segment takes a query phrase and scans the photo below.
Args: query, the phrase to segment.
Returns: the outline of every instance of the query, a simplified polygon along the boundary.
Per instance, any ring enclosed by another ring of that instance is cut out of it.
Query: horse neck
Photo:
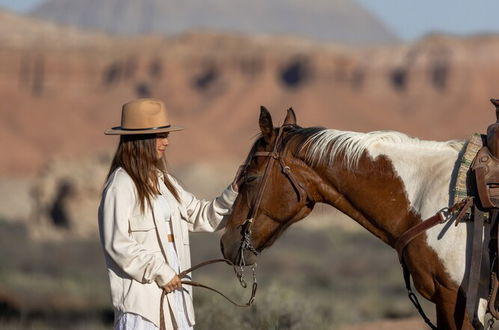
[[[455,167],[458,154],[456,150],[449,147],[438,150],[404,147],[380,143],[370,150],[365,150],[360,157],[356,166],[348,166],[344,153],[338,154],[329,166],[318,166],[314,169],[321,177],[322,181],[319,185],[322,201],[335,207],[352,218],[386,243],[392,246],[401,234],[420,221],[434,214],[443,207],[448,206],[451,175]]]

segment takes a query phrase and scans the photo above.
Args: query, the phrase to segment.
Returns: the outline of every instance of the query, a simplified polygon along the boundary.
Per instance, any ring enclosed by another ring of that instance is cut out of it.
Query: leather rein
[[[189,273],[200,268],[211,264],[220,263],[225,263],[232,266],[237,277],[242,287],[246,288],[247,284],[244,278],[244,267],[246,263],[244,259],[244,250],[250,251],[257,256],[260,252],[253,245],[251,241],[251,226],[256,215],[259,209],[268,180],[270,171],[276,159],[281,166],[283,174],[287,177],[297,193],[299,202],[301,201],[304,188],[292,175],[290,167],[286,165],[279,152],[279,148],[281,144],[284,128],[291,125],[282,125],[279,129],[272,152],[255,152],[242,166],[241,176],[245,175],[248,167],[254,157],[268,157],[269,161],[267,162],[260,186],[254,204],[251,208],[250,214],[240,227],[242,228],[242,235],[241,244],[239,249],[240,257],[238,264],[239,268],[231,261],[227,259],[213,259],[202,262],[190,268],[183,271],[177,275],[181,279],[187,278]],[[237,303],[218,290],[198,282],[190,280],[182,280],[181,284],[204,288],[214,292],[220,295],[235,306],[242,307],[247,307],[251,306],[255,298],[258,286],[256,276],[256,263],[252,265],[252,290],[251,295],[247,303],[243,304]],[[166,329],[163,307],[165,297],[167,293],[163,289],[160,302],[160,330]],[[157,235],[159,240],[159,234],[156,230]],[[167,255],[162,251],[165,256]]]
[[[201,283],[196,281],[188,280],[181,280],[182,285],[189,285],[195,287],[199,287],[207,289],[218,294],[224,298],[232,304],[238,307],[247,307],[251,306],[254,301],[257,289],[257,285],[256,276],[253,276],[253,283],[251,295],[247,303],[243,304],[238,303],[233,300],[220,291],[207,285]],[[231,266],[233,266],[235,273],[243,287],[246,288],[247,286],[242,274],[236,268],[235,264],[227,259],[222,258],[218,259],[211,259],[197,264],[181,272],[177,275],[180,279],[189,278],[189,273],[200,268],[211,264],[220,263],[225,263]],[[164,305],[164,300],[167,294],[167,292],[163,289],[160,301],[160,330],[166,330],[166,326],[163,307]]]

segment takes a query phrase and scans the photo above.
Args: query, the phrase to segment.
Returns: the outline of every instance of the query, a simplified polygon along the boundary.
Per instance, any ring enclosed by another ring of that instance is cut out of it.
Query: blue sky
[[[362,4],[395,31],[403,40],[413,40],[429,33],[436,32],[443,32],[460,35],[466,35],[482,33],[499,33],[499,21],[498,17],[499,9],[499,0],[477,0],[473,1],[467,0],[355,0]]]
[[[460,35],[467,35],[481,33],[499,33],[499,0],[477,0],[473,1],[463,0],[356,0],[384,22],[404,40],[411,41],[432,32],[443,32]],[[7,8],[14,11],[23,12],[28,11],[42,0],[0,0],[0,7]]]
[[[27,11],[33,7],[37,4],[41,2],[40,0],[0,0],[0,7],[6,8],[15,11],[22,12]]]

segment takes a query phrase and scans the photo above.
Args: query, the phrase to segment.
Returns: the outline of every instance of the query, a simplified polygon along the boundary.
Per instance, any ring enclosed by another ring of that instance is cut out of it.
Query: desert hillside
[[[499,37],[492,36],[463,39],[440,36],[432,36],[411,45],[361,48],[319,43],[297,38],[249,37],[225,34],[193,33],[170,38],[158,37],[117,38],[98,34],[90,34],[1,12],[0,29],[0,96],[4,102],[0,112],[0,140],[9,142],[0,157],[0,172],[6,174],[19,174],[36,171],[48,158],[61,154],[84,156],[112,150],[116,143],[116,138],[103,136],[104,129],[119,124],[120,105],[133,98],[151,96],[164,99],[172,111],[173,121],[188,129],[173,136],[169,155],[174,165],[200,160],[210,162],[243,160],[256,131],[259,105],[266,105],[279,121],[289,105],[294,108],[302,125],[317,125],[348,130],[362,130],[393,129],[429,139],[464,138],[474,131],[483,131],[494,116],[488,99],[499,94],[496,88],[498,77],[495,64],[499,57]],[[23,32],[14,34],[18,26]]]

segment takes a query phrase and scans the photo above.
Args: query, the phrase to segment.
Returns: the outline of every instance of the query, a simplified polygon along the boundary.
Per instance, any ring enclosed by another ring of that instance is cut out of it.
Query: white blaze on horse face
[[[384,142],[371,145],[368,149],[369,155],[374,159],[380,155],[385,155],[391,162],[396,173],[402,181],[412,210],[424,220],[432,216],[444,207],[449,205],[450,184],[451,178],[458,155],[458,151],[455,145],[449,145],[439,142],[420,141],[423,144],[413,143],[396,144]],[[454,226],[454,224],[442,224],[434,227],[426,232],[428,245],[433,249],[440,259],[451,279],[460,285],[464,277],[466,261],[466,248],[467,230],[465,225]]]

